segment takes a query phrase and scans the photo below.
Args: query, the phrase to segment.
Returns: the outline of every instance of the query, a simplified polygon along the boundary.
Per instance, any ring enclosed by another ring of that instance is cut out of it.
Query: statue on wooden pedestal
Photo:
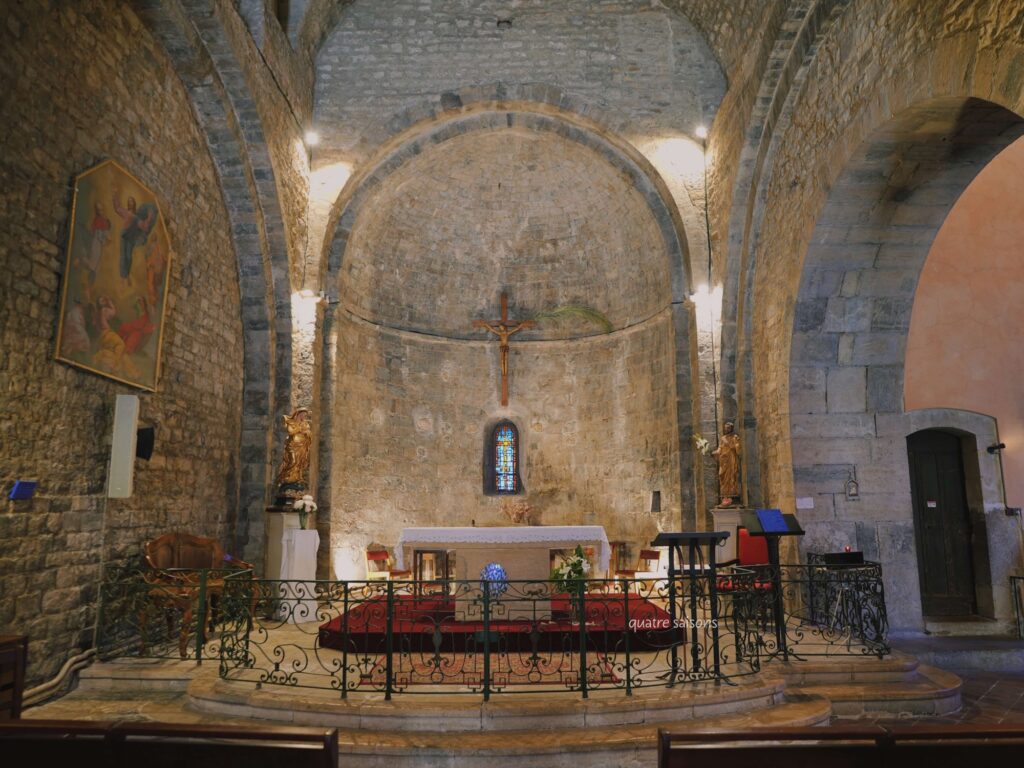
[[[728,507],[740,498],[740,466],[741,444],[739,436],[735,434],[735,428],[733,422],[726,422],[718,446],[711,454],[718,461],[720,507]]]
[[[306,408],[298,408],[290,416],[286,415],[283,418],[287,433],[282,461],[277,477],[278,489],[278,504],[286,503],[303,497],[307,488],[307,477],[309,469],[312,440],[312,425],[310,419],[310,410]]]

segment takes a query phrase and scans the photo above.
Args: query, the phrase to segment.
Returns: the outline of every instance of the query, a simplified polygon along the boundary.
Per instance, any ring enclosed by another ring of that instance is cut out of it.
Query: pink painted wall
[[[954,206],[940,230],[927,259],[915,297],[906,354],[904,397],[906,410],[925,408],[958,408],[996,417],[1001,441],[1006,444],[1003,460],[1008,505],[1024,507],[1024,139],[1020,139],[995,158],[974,180]]]

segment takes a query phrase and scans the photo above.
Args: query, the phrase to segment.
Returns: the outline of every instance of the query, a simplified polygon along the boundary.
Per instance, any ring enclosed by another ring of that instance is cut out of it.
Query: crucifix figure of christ
[[[500,298],[501,310],[501,319],[497,321],[475,320],[472,325],[477,328],[484,328],[498,336],[501,359],[501,406],[508,406],[508,371],[509,337],[521,330],[535,326],[534,321],[526,320],[511,324],[508,318],[508,302],[507,293],[503,291]]]

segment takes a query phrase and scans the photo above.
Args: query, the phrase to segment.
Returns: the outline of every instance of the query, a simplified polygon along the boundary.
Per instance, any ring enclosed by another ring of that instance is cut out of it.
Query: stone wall
[[[380,3],[358,0],[345,9],[317,56],[315,116],[324,136],[320,153],[351,161],[389,135],[388,122],[411,107],[422,109],[445,93],[471,85],[545,83],[600,107],[611,127],[629,139],[646,139],[677,133],[690,134],[698,123],[712,119],[724,89],[723,78],[703,39],[684,16],[642,0],[563,0],[553,3],[534,0],[514,6],[495,0],[468,3],[457,0],[442,0],[425,5],[414,0],[397,0],[382,8]]]
[[[407,525],[501,525],[500,499],[484,496],[483,443],[490,427],[503,417],[512,418],[522,430],[524,498],[547,524],[597,523],[605,526],[610,537],[644,545],[659,530],[680,526],[681,509],[675,368],[677,340],[671,310],[669,255],[659,217],[633,180],[592,149],[557,135],[512,127],[459,134],[438,145],[427,145],[376,185],[358,209],[341,263],[340,304],[336,309],[337,355],[332,411],[331,536],[335,575],[359,577],[360,550],[371,541],[392,545]],[[499,349],[486,330],[472,328],[474,318],[496,319],[502,289],[509,293],[512,321],[568,304],[588,305],[605,314],[615,330],[606,336],[591,322],[575,317],[545,323],[514,336],[510,359],[510,407],[500,407]],[[661,514],[651,516],[651,492],[662,491]]]
[[[584,304],[599,310],[616,329],[636,324],[664,308],[670,301],[671,274],[662,235],[644,196],[633,189],[620,170],[598,158],[593,151],[569,140],[525,128],[473,132],[430,148],[400,168],[362,206],[346,248],[339,292],[344,308],[365,320],[394,327],[456,338],[479,338],[482,332],[472,326],[474,320],[498,315],[497,294],[507,288],[515,317],[521,318],[568,304]],[[528,332],[529,338],[560,338],[598,333],[601,327],[587,321],[549,322]]]
[[[404,526],[431,525],[481,526],[510,524],[501,512],[501,498],[483,493],[483,449],[490,428],[502,418],[511,418],[520,429],[523,494],[514,498],[531,504],[543,525],[603,524],[610,539],[630,541],[632,556],[660,530],[675,529],[679,525],[678,458],[672,366],[674,338],[670,316],[667,312],[628,330],[581,340],[513,343],[510,356],[510,407],[499,406],[499,354],[495,343],[447,339],[386,329],[348,317],[339,319],[339,373],[333,422],[335,468],[331,541],[333,577],[362,578],[362,549],[371,542],[393,546]],[[651,493],[661,490],[661,514],[651,515]]]
[[[0,112],[4,149],[0,162],[0,234],[0,401],[0,483],[6,491],[14,479],[38,479],[39,489],[33,502],[4,502],[0,512],[0,632],[30,635],[30,684],[51,676],[74,649],[90,646],[101,562],[139,555],[143,541],[164,531],[183,530],[214,536],[230,547],[230,520],[237,503],[242,367],[238,273],[217,175],[181,84],[161,51],[131,12],[111,0],[88,0],[77,3],[7,5],[0,33]],[[150,187],[160,200],[173,250],[160,382],[156,393],[141,393],[141,420],[156,426],[156,448],[151,462],[136,462],[135,496],[124,501],[104,499],[114,395],[137,390],[53,361],[59,300],[74,175],[109,157],[117,159]]]

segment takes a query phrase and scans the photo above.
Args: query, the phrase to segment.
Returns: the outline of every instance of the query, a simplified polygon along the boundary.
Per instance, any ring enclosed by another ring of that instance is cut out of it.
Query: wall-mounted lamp
[[[989,446],[986,449],[989,454],[993,455],[1005,449],[1005,443],[1000,442]]]
[[[695,132],[696,137],[702,140],[706,139],[708,135],[707,127],[702,124],[696,127]]]
[[[304,135],[304,140],[307,147],[311,147],[315,146],[319,143],[320,139],[319,133],[312,129],[308,129]]]

